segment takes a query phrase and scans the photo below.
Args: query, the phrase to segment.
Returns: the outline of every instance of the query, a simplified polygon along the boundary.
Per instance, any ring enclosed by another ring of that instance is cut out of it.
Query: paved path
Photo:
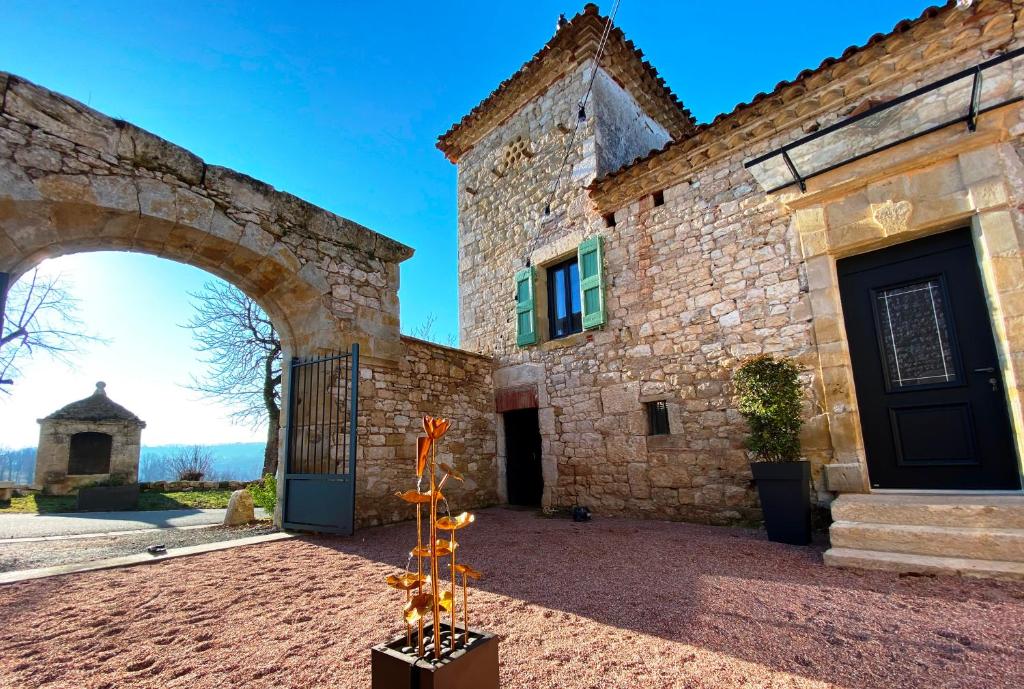
[[[99,512],[52,514],[0,514],[0,539],[54,536],[101,533],[144,529],[168,528],[222,523],[226,509],[182,509],[177,510]],[[258,518],[268,517],[263,509],[258,508],[255,513]]]

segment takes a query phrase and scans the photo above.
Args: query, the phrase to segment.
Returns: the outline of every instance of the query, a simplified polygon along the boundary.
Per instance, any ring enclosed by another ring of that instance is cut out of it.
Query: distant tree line
[[[33,479],[36,452],[35,448],[25,448],[17,450],[0,447],[0,481],[12,481],[17,484],[29,484]]]
[[[139,472],[139,481],[145,482],[178,480],[245,481],[259,479],[263,458],[257,454],[247,457],[232,456],[222,457],[210,447],[192,445],[163,447],[158,451],[143,449],[140,459]],[[11,481],[24,486],[33,482],[36,453],[36,448],[15,449],[0,447],[0,481]],[[181,479],[182,476],[195,476],[201,474],[201,478]]]

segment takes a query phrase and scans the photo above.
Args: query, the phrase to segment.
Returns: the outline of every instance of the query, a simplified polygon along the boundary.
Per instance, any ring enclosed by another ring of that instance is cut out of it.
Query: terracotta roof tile
[[[737,104],[730,112],[719,114],[709,123],[697,125],[693,135],[682,140],[669,141],[663,148],[652,151],[594,181],[589,188],[592,197],[599,194],[604,194],[617,185],[624,179],[641,175],[657,167],[663,159],[674,158],[675,152],[684,155],[728,131],[746,123],[743,118],[756,116],[757,105],[772,106],[764,101],[781,98],[785,92],[807,84],[811,79],[875,46],[914,29],[920,24],[947,12],[956,6],[956,0],[950,0],[943,5],[928,7],[917,18],[900,20],[889,33],[875,33],[863,45],[850,45],[837,57],[825,58],[816,68],[803,70],[791,81],[784,80],[779,82],[770,93],[759,92],[748,102]]]

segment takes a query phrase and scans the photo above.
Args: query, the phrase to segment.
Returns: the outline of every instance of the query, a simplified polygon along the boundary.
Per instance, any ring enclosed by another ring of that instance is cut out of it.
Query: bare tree
[[[196,315],[184,326],[192,330],[196,351],[203,353],[207,370],[203,376],[192,378],[191,388],[210,398],[221,400],[234,410],[230,416],[235,422],[255,427],[265,421],[268,425],[263,474],[275,474],[277,469],[282,349],[279,336],[266,313],[251,299],[236,287],[222,281],[208,281],[197,293],[189,293]]]
[[[39,352],[44,352],[56,359],[69,363],[69,356],[87,342],[102,342],[100,338],[85,333],[83,322],[75,315],[79,304],[62,280],[61,275],[46,275],[35,269],[11,286],[3,303],[2,331],[0,335],[0,380],[6,381],[21,374],[19,363]]]
[[[450,347],[457,347],[455,336],[450,331],[443,339],[434,335],[434,327],[438,317],[433,313],[428,313],[420,324],[411,328],[407,334],[411,337]]]
[[[169,457],[167,461],[172,473],[178,481],[201,481],[205,477],[212,480],[213,456],[208,450],[198,445],[194,445],[179,450]]]

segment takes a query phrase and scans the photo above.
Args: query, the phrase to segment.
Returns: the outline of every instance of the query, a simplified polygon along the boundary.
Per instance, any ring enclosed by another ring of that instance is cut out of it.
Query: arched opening
[[[5,441],[13,447],[36,450],[35,468],[22,481],[54,495],[68,494],[89,483],[111,481],[153,483],[166,482],[241,482],[257,480],[276,469],[282,420],[281,339],[268,315],[240,289],[192,266],[138,253],[91,251],[47,259],[12,286],[12,316],[20,316],[19,302],[34,307],[37,302],[23,287],[50,288],[58,281],[62,299],[71,302],[76,322],[48,320],[26,324],[30,335],[53,328],[75,329],[101,339],[60,341],[59,347],[71,346],[56,359],[43,351],[18,360],[13,385],[4,387],[0,401],[8,430]],[[0,350],[0,371],[4,368],[9,350]]]

